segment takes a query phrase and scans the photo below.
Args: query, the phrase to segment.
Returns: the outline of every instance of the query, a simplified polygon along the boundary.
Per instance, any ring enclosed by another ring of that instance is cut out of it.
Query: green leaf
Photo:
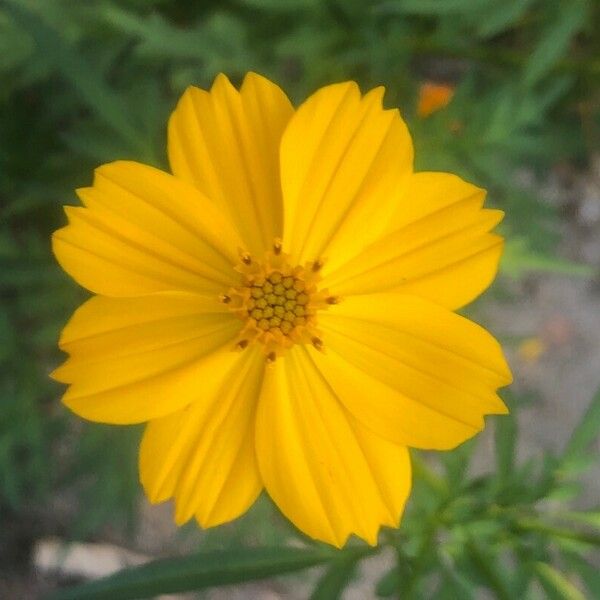
[[[483,37],[490,37],[498,34],[506,30],[517,22],[529,8],[532,3],[533,5],[534,0],[506,0],[500,3],[494,3],[481,20],[477,29],[479,35]]]
[[[521,518],[515,524],[520,530],[535,532],[544,536],[553,538],[557,543],[561,540],[570,540],[582,544],[600,547],[600,534],[593,531],[584,531],[576,529],[572,525],[568,527],[564,527],[555,525],[536,518]]]
[[[578,555],[573,553],[569,553],[565,555],[566,561],[572,569],[576,572],[588,589],[588,590],[592,596],[598,593],[600,589],[600,573],[597,568]]]
[[[586,454],[589,447],[600,434],[600,390],[598,390],[589,406],[571,436],[561,459],[561,464],[562,468],[568,470],[570,464]]]
[[[444,452],[441,457],[445,469],[448,482],[450,488],[455,489],[463,483],[467,475],[472,455],[478,441],[474,438],[462,444],[450,452]]]
[[[553,256],[533,251],[526,240],[522,238],[514,238],[506,243],[505,249],[501,264],[502,271],[510,276],[517,278],[527,272],[533,271],[554,273],[577,276],[591,276],[594,272],[593,267],[586,265],[579,264],[557,258]]]
[[[280,548],[247,548],[198,554],[172,559],[159,560],[137,567],[127,569],[109,577],[71,588],[60,590],[50,596],[49,600],[125,600],[153,597],[157,595],[203,589],[214,586],[250,581],[292,572],[329,562],[337,555],[329,549],[316,548],[304,549],[282,547]]]
[[[580,523],[591,526],[595,528],[600,530],[600,508],[595,510],[587,511],[577,511],[561,512],[560,517]]]
[[[587,17],[587,7],[584,0],[563,0],[558,10],[543,32],[538,43],[526,64],[524,72],[524,82],[527,86],[531,86],[550,71],[562,56],[567,53],[570,41],[583,25]]]
[[[452,564],[441,561],[443,577],[439,591],[435,598],[455,599],[459,598],[462,600],[470,600],[477,597],[477,593],[476,586],[468,579]]]
[[[332,563],[318,582],[316,587],[310,597],[311,600],[336,600],[341,598],[343,591],[351,580],[357,565],[357,563],[364,554],[364,552],[348,555]]]
[[[513,600],[512,594],[503,576],[505,570],[499,563],[498,557],[491,553],[487,547],[473,540],[467,541],[467,553],[471,561],[471,565],[479,576],[494,593],[499,600]]]
[[[137,129],[132,125],[131,115],[128,114],[119,96],[113,92],[81,54],[66,41],[59,31],[46,24],[40,17],[21,3],[14,0],[9,0],[5,8],[14,19],[32,38],[37,46],[38,50],[71,86],[85,104],[96,113],[99,118],[119,136],[128,143],[131,148],[143,152],[144,148]]]
[[[560,481],[555,486],[545,497],[545,501],[559,502],[564,504],[581,495],[584,490],[584,486],[583,483],[576,481]]]
[[[585,600],[584,595],[561,573],[549,564],[541,562],[536,562],[534,568],[540,582],[550,599],[555,600]]]
[[[392,596],[397,593],[400,588],[401,582],[399,569],[395,566],[381,577],[376,586],[376,595],[381,598],[387,598]]]

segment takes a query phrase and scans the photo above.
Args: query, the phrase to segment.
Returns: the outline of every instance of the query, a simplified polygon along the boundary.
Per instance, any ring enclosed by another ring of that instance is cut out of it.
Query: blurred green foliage
[[[72,189],[89,183],[94,166],[117,159],[133,159],[165,167],[165,124],[178,96],[190,83],[206,87],[220,70],[238,82],[247,70],[255,70],[279,82],[297,103],[317,87],[337,80],[356,79],[364,90],[381,83],[387,87],[386,104],[400,107],[415,138],[417,169],[451,170],[488,189],[492,203],[506,209],[508,242],[504,271],[512,277],[529,270],[586,271],[551,255],[557,239],[555,208],[539,199],[537,183],[552,165],[562,162],[584,165],[599,141],[598,86],[600,75],[600,40],[597,34],[598,3],[584,0],[211,0],[196,3],[165,0],[0,0],[0,403],[0,515],[5,518],[35,514],[57,490],[70,492],[85,509],[68,535],[87,536],[109,517],[131,515],[137,487],[134,454],[138,433],[90,425],[74,425],[57,402],[61,390],[47,375],[61,361],[55,344],[61,327],[84,296],[55,265],[49,246],[50,233],[65,222],[60,205],[76,202]],[[466,484],[461,478],[463,449],[447,456],[448,474],[437,486],[483,485],[490,506],[479,506],[481,524],[456,529],[464,536],[437,556],[447,590],[460,590],[460,597],[469,597],[473,585],[493,585],[485,571],[498,557],[484,555],[503,534],[496,528],[516,527],[512,515],[489,515],[503,488],[496,479]],[[427,79],[457,85],[451,104],[427,118],[417,117],[419,85]],[[520,547],[529,568],[519,586],[536,576],[549,589],[563,585],[547,552]],[[428,515],[410,520],[399,535],[412,539],[412,551],[397,545],[411,569],[429,569],[431,565],[418,563],[420,538],[410,529],[429,526]],[[342,556],[322,584],[328,591],[354,569],[352,561]],[[512,446],[502,446],[498,475],[511,475]],[[413,503],[429,512],[433,503],[449,500],[439,491],[421,504],[419,490]],[[518,493],[543,496],[557,491],[529,485]],[[565,558],[568,569],[576,568],[582,556],[574,551]],[[521,184],[523,169],[533,177],[533,183]],[[423,472],[416,480],[426,487],[428,479]],[[528,529],[527,540],[544,534]],[[394,589],[397,583],[381,583],[382,589]],[[468,548],[470,558],[455,553]],[[464,491],[465,503],[474,498]],[[458,568],[466,560],[469,570]]]
[[[497,417],[495,421],[495,469],[482,475],[472,476],[470,465],[477,444],[476,440],[465,443],[456,451],[442,454],[441,469],[435,470],[424,461],[421,454],[412,452],[415,486],[400,530],[383,530],[378,547],[352,542],[340,551],[302,538],[290,547],[237,547],[193,554],[184,558],[163,560],[127,570],[105,579],[58,591],[51,600],[126,600],[242,582],[298,571],[317,565],[325,567],[311,594],[311,600],[337,600],[350,583],[362,560],[384,551],[393,551],[397,561],[377,582],[375,592],[378,598],[465,600],[480,598],[484,588],[491,597],[501,600],[536,600],[540,598],[563,600],[581,600],[598,596],[600,577],[589,556],[600,547],[600,506],[587,510],[573,509],[583,489],[578,476],[597,463],[598,456],[589,448],[600,432],[600,390],[560,455],[546,454],[519,464],[515,461],[518,432],[514,416]]]

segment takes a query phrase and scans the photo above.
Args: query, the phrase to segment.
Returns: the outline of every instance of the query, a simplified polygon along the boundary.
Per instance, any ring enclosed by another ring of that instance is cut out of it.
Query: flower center
[[[260,283],[256,282],[250,288],[250,297],[247,303],[247,315],[256,322],[257,327],[264,331],[280,332],[288,336],[296,326],[305,325],[312,314],[306,311],[310,299],[306,291],[306,285],[303,280],[292,275],[285,275],[279,271],[272,271],[264,282]]]
[[[327,295],[326,290],[319,290],[317,285],[320,279],[319,272],[323,263],[317,261],[301,266],[294,266],[290,264],[288,256],[281,252],[281,244],[276,241],[272,251],[266,253],[264,261],[258,262],[246,253],[241,255],[241,261],[235,268],[241,275],[240,285],[230,290],[220,298],[244,322],[236,344],[237,349],[244,349],[252,342],[256,341],[263,344],[267,359],[272,361],[295,343],[312,343],[318,350],[324,346],[317,329],[317,311],[328,306],[336,303],[337,299]]]

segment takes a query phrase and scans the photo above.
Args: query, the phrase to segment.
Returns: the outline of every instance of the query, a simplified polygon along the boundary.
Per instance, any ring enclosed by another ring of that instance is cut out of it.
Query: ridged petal
[[[293,109],[286,95],[277,85],[254,73],[248,73],[240,89],[236,90],[224,75],[218,76],[209,92],[193,87],[187,89],[170,119],[168,148],[170,164],[174,174],[192,183],[215,202],[237,227],[245,243],[245,249],[262,257],[264,251],[271,248],[275,237],[282,237],[282,205],[279,172],[279,145],[283,131],[293,113]]]
[[[503,246],[502,238],[489,232],[503,217],[502,211],[482,209],[485,191],[448,173],[419,173],[411,176],[406,193],[390,221],[393,225],[393,231],[367,248],[360,254],[324,278],[323,285],[332,293],[341,296],[389,291],[397,291],[422,297],[452,309],[456,309],[470,302],[487,288],[495,277]]]
[[[206,390],[201,386],[200,398],[182,410],[161,419],[151,421],[147,426],[140,449],[140,475],[142,483],[151,502],[162,502],[173,497],[176,505],[175,517],[178,525],[195,516],[202,527],[212,527],[238,517],[251,507],[262,487],[256,463],[254,444],[254,417],[265,364],[264,355],[256,346],[245,351],[220,387]]]
[[[302,263],[326,257],[325,272],[334,269],[361,251],[363,247],[377,239],[384,231],[402,194],[407,179],[412,172],[413,149],[409,133],[397,110],[382,110],[383,88],[377,88],[362,97],[355,83],[349,82],[322,88],[306,100],[293,116],[283,136],[281,147],[281,175],[284,203],[284,249],[291,254],[293,263]]]
[[[215,297],[184,293],[158,293],[136,298],[112,298],[97,296],[90,299],[76,311],[61,335],[60,347],[71,355],[69,359],[53,373],[53,377],[70,385],[62,401],[76,413],[90,420],[120,424],[141,422],[161,417],[181,409],[221,384],[225,375],[238,363],[240,354],[232,350],[241,322],[224,308]]]
[[[168,290],[186,290],[216,294],[235,284],[236,274],[232,267],[238,260],[238,249],[241,243],[235,231],[208,199],[192,186],[158,169],[132,162],[121,161],[105,165],[96,170],[93,187],[77,190],[86,208],[66,207],[70,224],[53,234],[53,248],[59,263],[76,281],[91,291],[103,295],[119,297],[133,296]]]
[[[256,445],[259,468],[265,488],[283,513],[299,528],[309,536],[341,547],[352,532],[372,544],[376,543],[377,533],[381,525],[397,526],[411,485],[409,460],[407,450],[374,435],[348,413],[317,369],[306,347],[295,346],[267,369],[257,412]]]
[[[496,389],[511,382],[511,375],[498,343],[488,332],[474,323],[439,306],[417,297],[390,293],[349,297],[320,315],[319,322],[326,350],[325,354],[315,352],[315,362],[323,376],[350,412],[371,430],[393,442],[419,448],[450,449],[477,433],[484,425],[483,415],[507,413],[506,407],[496,394]]]

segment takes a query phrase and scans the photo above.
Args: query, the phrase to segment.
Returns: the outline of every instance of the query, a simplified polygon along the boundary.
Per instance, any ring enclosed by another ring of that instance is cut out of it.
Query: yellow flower
[[[251,72],[238,91],[220,74],[209,92],[192,87],[185,92],[168,124],[168,154],[173,175],[133,162],[114,162],[96,170],[93,186],[77,191],[84,207],[66,209],[70,224],[54,234],[53,247],[59,262],[76,281],[96,295],[78,309],[62,333],[59,346],[71,356],[52,375],[69,386],[63,403],[87,420],[118,424],[148,422],[140,450],[140,478],[151,503],[174,498],[177,524],[195,517],[203,528],[237,518],[251,506],[263,488],[291,521],[308,535],[341,547],[352,532],[374,544],[381,525],[397,526],[412,483],[407,448],[451,449],[484,428],[483,415],[507,412],[495,391],[512,380],[498,343],[483,328],[452,312],[477,297],[494,279],[503,239],[489,231],[502,219],[502,212],[482,208],[485,191],[446,173],[414,173],[411,137],[397,110],[382,110],[383,87],[362,95],[353,81],[324,87],[295,110],[280,87]]]

